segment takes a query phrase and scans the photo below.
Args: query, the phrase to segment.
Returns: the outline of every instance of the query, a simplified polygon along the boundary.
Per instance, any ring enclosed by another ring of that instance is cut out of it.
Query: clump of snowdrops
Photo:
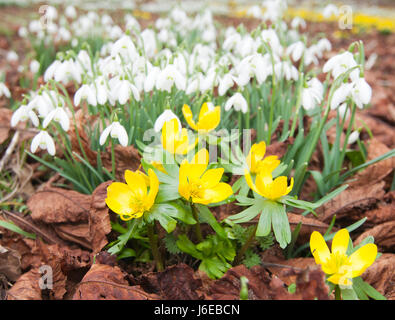
[[[357,142],[361,155],[366,156],[355,122],[355,113],[369,104],[373,92],[364,78],[364,50],[362,42],[357,42],[325,62],[321,59],[332,46],[327,39],[308,38],[298,31],[302,19],[294,20],[290,28],[283,18],[284,2],[272,1],[267,8],[272,13],[261,16],[262,22],[255,30],[249,31],[242,24],[238,28],[217,26],[209,9],[190,17],[181,9],[175,8],[167,15],[156,20],[153,26],[142,30],[137,20],[128,15],[125,25],[117,28],[106,18],[103,26],[111,25],[109,39],[101,39],[103,46],[97,51],[85,40],[79,47],[59,52],[44,73],[45,84],[25,97],[12,117],[12,125],[28,120],[39,131],[31,143],[30,156],[60,173],[78,191],[89,194],[102,182],[115,179],[115,145],[139,147],[142,169],[125,171],[125,182],[115,182],[108,187],[106,204],[120,219],[112,227],[121,234],[107,250],[121,258],[133,258],[137,261],[149,261],[152,253],[158,271],[165,267],[160,241],[172,255],[186,253],[200,262],[199,268],[213,278],[221,277],[231,265],[243,262],[250,266],[260,263],[255,246],[266,249],[276,241],[291,257],[296,234],[292,234],[286,212],[291,208],[301,209],[303,215],[311,212],[347,188],[343,183],[351,174],[367,165],[361,162],[343,173],[349,144]],[[65,41],[78,42],[91,26],[87,21],[104,21],[93,12],[76,19],[78,24]],[[218,223],[211,208],[234,202],[247,208]],[[309,174],[313,176],[318,186],[314,203],[299,200],[298,196]],[[323,172],[308,171],[310,160],[320,141],[323,152]],[[265,156],[266,149],[273,141],[286,143],[292,140],[281,160],[277,155]],[[92,166],[81,141],[81,128],[88,137],[91,149],[97,151],[97,161]],[[112,155],[112,171],[102,168],[100,158],[109,149]],[[82,129],[76,122],[76,110],[82,111],[89,121]],[[326,133],[332,126],[336,126],[336,140],[332,145],[328,142]],[[77,136],[78,150],[73,149],[69,134],[72,129]],[[66,32],[53,26],[55,38]],[[158,227],[166,230],[166,237],[158,238]],[[336,119],[328,121],[330,110],[336,111]],[[49,154],[34,155],[39,149],[47,150]],[[324,83],[317,78],[323,72],[326,76]],[[71,95],[65,86],[74,87],[75,93]],[[340,136],[345,128],[346,136],[341,144]],[[304,118],[309,118],[310,126],[304,126]],[[255,141],[251,141],[252,131],[256,133]],[[63,159],[56,157],[58,150],[62,153]],[[201,228],[201,224],[210,226],[211,230]]]

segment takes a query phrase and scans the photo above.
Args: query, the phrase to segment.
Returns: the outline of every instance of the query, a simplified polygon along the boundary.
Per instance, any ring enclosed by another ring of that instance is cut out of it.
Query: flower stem
[[[235,266],[239,265],[245,253],[250,246],[253,241],[254,240],[257,229],[258,224],[256,224],[251,233],[246,241],[240,249],[237,254],[233,262],[233,266]]]
[[[203,237],[201,231],[198,214],[197,209],[194,203],[191,202],[191,207],[193,216],[196,221],[195,227],[195,231],[198,242],[202,242],[203,241]]]
[[[341,291],[339,286],[337,284],[335,287],[335,300],[342,300],[341,297]]]
[[[115,177],[115,155],[114,142],[112,138],[111,141],[111,154],[112,168],[112,172],[114,179]]]
[[[151,247],[153,255],[156,264],[157,272],[158,270],[160,272],[164,270],[163,265],[158,248],[157,241],[157,240],[154,233],[154,224],[152,223],[150,223],[147,225],[147,229],[149,240]]]

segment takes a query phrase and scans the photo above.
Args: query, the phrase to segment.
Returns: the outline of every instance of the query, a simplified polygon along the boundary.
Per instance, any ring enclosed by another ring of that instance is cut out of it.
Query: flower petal
[[[193,129],[197,131],[198,129],[197,125],[193,119],[193,114],[189,106],[185,104],[184,104],[182,108],[182,112],[186,121],[187,121],[188,125]]]
[[[377,254],[377,247],[375,244],[369,243],[360,248],[356,251],[350,255],[349,260],[351,264],[352,268],[352,277],[356,277],[360,275],[371,265],[372,265],[376,258]]]
[[[319,232],[315,231],[311,234],[310,241],[310,248],[313,256],[317,264],[321,264],[325,263],[330,256],[330,252],[328,247],[323,237]]]
[[[348,233],[347,229],[340,229],[335,235],[332,241],[332,245],[331,248],[332,253],[338,253],[342,255],[346,254],[346,253],[350,239],[349,233]]]
[[[130,200],[133,195],[132,191],[126,184],[118,182],[113,182],[107,189],[107,197],[105,201],[108,207],[114,212],[120,214],[129,214],[133,213],[130,204]]]

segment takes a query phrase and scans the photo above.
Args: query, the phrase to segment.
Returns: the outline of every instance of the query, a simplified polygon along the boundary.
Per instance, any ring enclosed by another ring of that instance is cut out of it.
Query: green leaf
[[[117,254],[123,250],[123,248],[129,240],[133,235],[133,232],[135,232],[137,226],[140,222],[140,220],[133,219],[131,222],[127,232],[119,236],[118,237],[116,244],[112,245],[107,251],[111,254]]]
[[[256,233],[256,236],[261,237],[267,236],[269,234],[271,230],[272,216],[272,211],[273,210],[264,208],[260,216]]]
[[[360,277],[357,277],[353,279],[353,286],[354,288],[357,287],[357,290],[361,290],[366,295],[376,300],[386,300],[386,298],[374,288],[366,282]]]
[[[255,200],[253,205],[239,213],[228,217],[226,218],[228,219],[235,222],[236,223],[242,223],[247,222],[251,220],[257,216],[262,210],[263,202],[264,202],[263,198],[261,199],[253,199]]]
[[[282,204],[272,201],[266,201],[264,210],[270,211],[272,216],[272,225],[274,233],[276,239],[279,243],[281,248],[285,248],[291,241],[291,231],[288,219],[285,208]]]
[[[31,233],[26,232],[14,224],[14,223],[1,220],[0,221],[0,227],[6,228],[7,229],[13,232],[15,232],[30,239],[36,239],[36,235]]]
[[[136,254],[135,250],[134,250],[130,248],[125,248],[120,252],[122,253],[118,254],[117,259],[119,259],[117,260],[131,257],[135,257],[136,255]]]
[[[343,301],[344,300],[358,300],[358,298],[356,293],[353,288],[348,289],[349,288],[345,289],[340,289],[341,291]]]
[[[156,198],[156,202],[159,203],[175,200],[180,198],[181,197],[178,191],[178,185],[176,185],[161,183],[159,187],[158,193]]]
[[[221,226],[213,215],[209,208],[203,205],[197,205],[197,207],[199,211],[199,219],[203,222],[208,223],[220,237],[225,238],[227,238],[227,235],[225,231],[222,226]]]
[[[177,240],[173,233],[169,233],[164,236],[163,241],[168,252],[172,254],[178,254],[181,252],[177,245]]]

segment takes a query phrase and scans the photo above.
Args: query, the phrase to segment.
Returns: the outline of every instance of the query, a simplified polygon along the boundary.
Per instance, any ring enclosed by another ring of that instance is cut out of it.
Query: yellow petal
[[[346,253],[350,239],[349,233],[348,233],[347,229],[340,229],[335,235],[332,241],[332,245],[331,248],[332,253],[338,253],[342,255],[346,254]]]
[[[126,184],[118,182],[113,182],[107,189],[107,197],[105,201],[108,207],[114,212],[118,214],[128,214],[132,213],[132,209],[130,205],[130,200],[133,196],[133,193],[130,188]]]
[[[154,203],[156,196],[158,192],[159,186],[159,181],[155,173],[152,169],[150,169],[148,170],[148,174],[150,181],[150,189],[147,198],[147,203],[146,210],[149,210],[152,206]]]
[[[130,189],[134,195],[135,195],[142,198],[146,196],[147,192],[147,187],[146,180],[143,175],[143,173],[138,173],[138,171],[134,172],[129,170],[125,170],[125,180]]]
[[[272,200],[275,200],[286,194],[287,194],[287,177],[285,176],[280,176],[273,180],[274,181],[270,184],[265,185],[265,192],[264,196]],[[262,175],[257,175],[260,176]]]
[[[251,190],[252,190],[261,195],[263,194],[257,189],[257,188],[253,182],[252,179],[251,174],[247,171],[249,170],[245,170],[245,178],[247,183]]]
[[[207,107],[207,112],[202,112],[203,108],[202,106],[202,108],[199,116],[199,120],[197,125],[199,133],[200,132],[209,132],[213,130],[219,125],[220,121],[220,112],[221,110],[219,106],[218,106],[213,109],[213,110],[209,111]],[[208,104],[206,102],[203,106]]]
[[[198,128],[194,120],[193,119],[193,114],[189,106],[185,104],[184,104],[182,108],[182,112],[184,116],[185,119],[191,128],[197,131],[198,129]]]
[[[351,264],[352,270],[352,277],[356,277],[360,275],[371,265],[372,265],[376,258],[377,254],[377,247],[375,244],[369,243],[360,248],[356,251],[350,255],[349,260]]]
[[[253,144],[246,158],[246,161],[249,168],[252,173],[256,173],[258,168],[257,167],[257,163],[262,160],[265,154],[266,150],[266,145],[264,141],[261,142],[256,144]]]
[[[330,252],[328,247],[323,237],[319,232],[315,231],[311,234],[310,241],[310,246],[311,252],[317,264],[322,264],[326,262],[329,258],[330,256]]]
[[[331,276],[327,278],[327,280],[335,284],[337,284],[345,286],[350,286],[352,285],[352,281],[345,276],[340,274],[335,274]]]
[[[217,184],[214,188],[204,190],[204,198],[206,199],[210,199],[209,203],[215,203],[220,202],[226,199],[233,194],[233,191],[230,185],[222,182],[222,183]]]
[[[215,168],[217,169],[212,169],[208,170],[203,174],[201,178],[202,186],[206,188],[211,188],[217,185],[220,181],[224,172],[224,169],[222,168]]]

